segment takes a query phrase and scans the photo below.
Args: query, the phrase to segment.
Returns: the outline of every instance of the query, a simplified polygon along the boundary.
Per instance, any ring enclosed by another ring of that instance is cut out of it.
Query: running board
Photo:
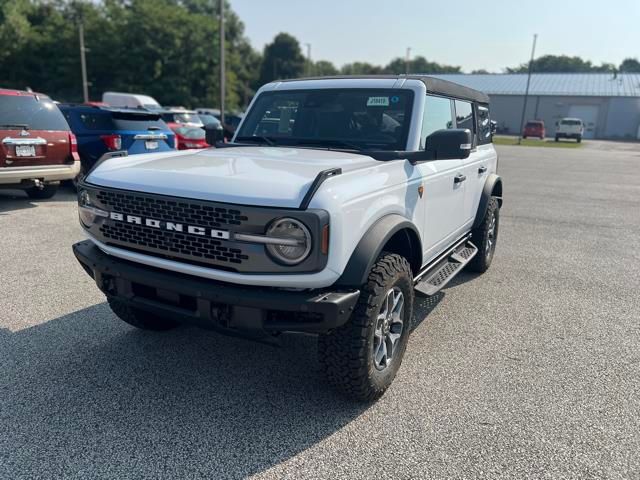
[[[465,267],[473,258],[478,253],[478,249],[468,240],[460,243],[441,259],[435,262],[420,274],[414,286],[416,293],[425,296],[431,296],[435,294],[439,291]]]

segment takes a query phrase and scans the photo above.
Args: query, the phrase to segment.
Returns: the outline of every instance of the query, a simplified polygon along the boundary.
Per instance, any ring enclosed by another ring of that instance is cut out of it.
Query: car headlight
[[[104,218],[108,217],[108,212],[97,208],[92,205],[89,193],[85,190],[78,190],[78,198],[79,216],[82,224],[87,227],[91,227],[95,223],[97,218],[100,217]]]
[[[280,262],[286,265],[293,265],[298,264],[308,257],[312,247],[312,240],[311,235],[307,227],[301,222],[295,219],[289,218],[282,218],[274,221],[269,225],[266,234],[270,241],[266,246],[270,255]]]

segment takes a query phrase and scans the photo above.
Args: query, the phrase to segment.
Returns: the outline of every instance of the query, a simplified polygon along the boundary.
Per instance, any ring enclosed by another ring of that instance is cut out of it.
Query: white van
[[[103,92],[102,101],[112,107],[133,108],[142,108],[152,110],[160,109],[161,105],[153,97],[145,95],[119,92]]]

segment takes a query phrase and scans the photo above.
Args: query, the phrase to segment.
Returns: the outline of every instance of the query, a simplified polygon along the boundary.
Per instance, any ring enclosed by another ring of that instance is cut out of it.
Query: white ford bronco
[[[230,143],[204,150],[156,153],[106,159],[98,163],[79,186],[79,217],[88,239],[73,246],[76,258],[105,294],[115,315],[139,329],[166,330],[185,322],[240,335],[276,335],[284,331],[318,334],[318,357],[329,381],[352,397],[368,401],[377,398],[389,387],[402,361],[412,325],[414,294],[432,296],[465,267],[483,273],[490,266],[496,246],[503,189],[492,139],[488,96],[477,91],[427,76],[392,76],[384,77],[339,77],[278,81],[260,88]]]

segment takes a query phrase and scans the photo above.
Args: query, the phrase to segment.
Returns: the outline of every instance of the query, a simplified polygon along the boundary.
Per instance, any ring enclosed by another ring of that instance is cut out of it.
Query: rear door
[[[64,117],[56,105],[47,97],[35,94],[18,92],[14,94],[0,94],[0,167],[13,167],[63,164],[71,160],[70,132],[69,127]]]
[[[456,181],[463,175],[464,165],[463,160],[439,160],[417,164],[423,178],[425,209],[425,221],[423,229],[423,256],[426,262],[432,259],[452,242],[461,232],[465,218],[464,206],[465,202],[464,192],[465,188],[464,182]],[[430,134],[438,130],[454,128],[455,124],[452,99],[438,96],[427,95],[425,105],[422,128],[420,148],[424,148]]]

